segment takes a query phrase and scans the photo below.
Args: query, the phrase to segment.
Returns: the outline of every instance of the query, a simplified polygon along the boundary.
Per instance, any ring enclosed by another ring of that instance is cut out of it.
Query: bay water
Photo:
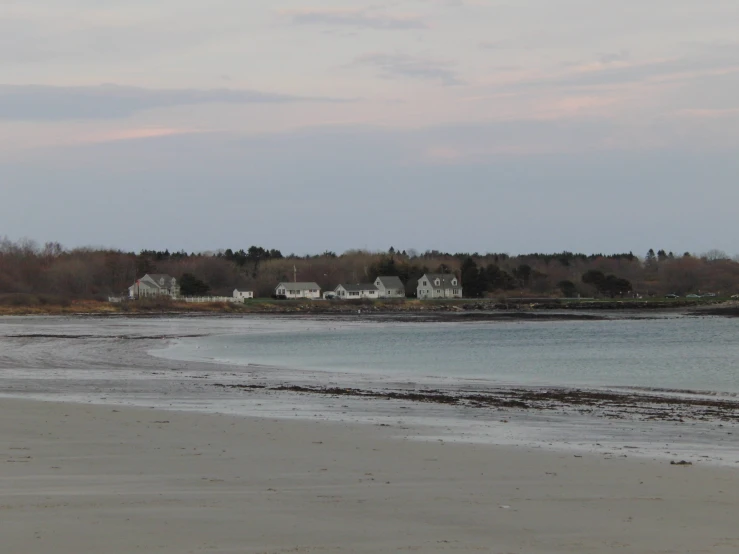
[[[681,316],[588,321],[442,323],[331,321],[306,323],[263,320],[260,324],[241,331],[237,326],[228,332],[182,340],[155,355],[176,359],[244,365],[259,365],[285,369],[364,374],[379,378],[488,382],[492,385],[575,386],[697,391],[735,394],[739,392],[739,320],[719,318],[700,318]]]

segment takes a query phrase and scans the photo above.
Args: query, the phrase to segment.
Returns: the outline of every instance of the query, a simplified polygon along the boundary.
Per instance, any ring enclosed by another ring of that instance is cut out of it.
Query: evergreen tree
[[[653,275],[657,272],[658,268],[658,259],[653,249],[650,248],[645,258],[644,266],[647,272]]]
[[[599,293],[612,297],[624,294],[632,290],[632,285],[628,280],[616,277],[615,275],[606,275],[602,272],[598,270],[590,270],[582,275],[582,282],[588,284],[595,286]]]
[[[532,274],[532,267],[526,264],[520,264],[517,268],[513,270],[513,274],[520,282],[523,287],[527,287],[529,286]]]
[[[576,286],[572,281],[568,280],[563,280],[558,283],[557,286],[565,297],[569,298],[573,298],[577,296],[577,290]]]
[[[185,296],[203,296],[208,294],[210,287],[203,281],[197,278],[192,273],[184,273],[180,280],[180,286],[181,294]]]
[[[481,279],[481,273],[476,263],[471,257],[467,257],[462,264],[461,269],[461,280],[464,288],[465,296],[473,298],[479,298],[483,296],[487,289],[487,285],[483,277]]]
[[[597,270],[589,270],[582,275],[582,282],[586,284],[590,284],[595,286],[599,291],[606,278],[605,274],[601,271]]]
[[[617,295],[622,295],[631,291],[632,291],[632,285],[628,280],[611,275],[607,275],[605,282],[601,286],[601,291],[612,298]]]
[[[500,269],[496,264],[489,264],[484,270],[484,280],[487,286],[487,290],[491,291],[498,290],[512,290],[516,288],[516,280],[509,274],[505,271]]]

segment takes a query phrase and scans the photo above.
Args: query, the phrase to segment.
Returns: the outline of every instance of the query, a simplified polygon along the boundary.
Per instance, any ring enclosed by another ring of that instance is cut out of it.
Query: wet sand
[[[11,553],[117,553],[140,552],[184,553],[383,552],[413,551],[422,552],[569,553],[636,552],[642,553],[691,552],[733,553],[738,551],[739,480],[736,468],[688,466],[623,457],[610,458],[517,448],[403,440],[395,428],[341,423],[274,420],[146,409],[1,399],[0,404],[0,551]]]

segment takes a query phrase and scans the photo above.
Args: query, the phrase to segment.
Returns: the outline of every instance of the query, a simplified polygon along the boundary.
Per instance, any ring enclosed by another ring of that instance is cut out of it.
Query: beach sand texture
[[[0,403],[0,551],[4,553],[146,553],[429,552],[571,553],[634,552],[645,553],[739,553],[739,479],[734,468],[671,465],[667,462],[628,458],[539,451],[531,449],[403,440],[401,428],[234,417],[169,411],[4,399]]]

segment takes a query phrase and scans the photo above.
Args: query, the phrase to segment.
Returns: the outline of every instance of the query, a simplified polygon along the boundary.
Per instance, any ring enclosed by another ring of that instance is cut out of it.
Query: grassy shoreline
[[[213,303],[190,303],[160,298],[156,299],[117,303],[89,300],[75,300],[57,304],[53,303],[22,305],[0,305],[0,316],[25,315],[104,315],[207,314],[336,314],[372,313],[378,314],[443,312],[514,311],[577,310],[614,310],[645,311],[687,309],[705,309],[709,307],[711,315],[720,315],[723,309],[736,309],[737,303],[724,298],[678,299],[626,299],[622,300],[604,299],[563,299],[559,298],[525,299],[520,298],[431,300],[406,299],[402,300],[317,301],[254,299],[242,304],[217,302]]]

